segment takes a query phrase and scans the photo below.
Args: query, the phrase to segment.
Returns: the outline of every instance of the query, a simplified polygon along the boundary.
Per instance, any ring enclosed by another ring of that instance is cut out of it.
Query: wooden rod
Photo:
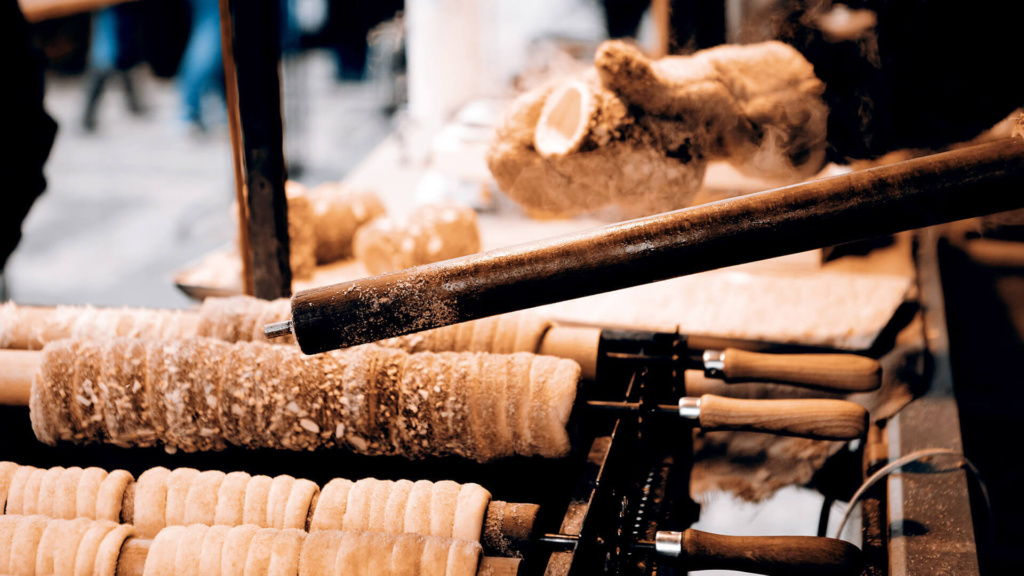
[[[521,556],[529,547],[534,538],[535,524],[540,507],[535,504],[507,502],[494,500],[489,503],[485,514],[480,541],[486,552],[502,556]],[[137,486],[136,482],[132,482],[126,487],[122,500],[120,520],[122,524],[134,524],[135,494]],[[312,509],[305,529],[308,530],[312,514]]]
[[[597,377],[597,367],[601,329],[592,327],[552,326],[544,335],[537,350],[537,354],[553,356],[574,360],[580,365],[582,378],[592,380]]]
[[[152,540],[139,538],[129,538],[124,543],[121,548],[116,567],[116,576],[142,576],[149,550],[152,544]],[[480,561],[476,574],[480,576],[517,576],[519,570],[520,558],[507,558],[484,556]]]
[[[2,350],[0,358],[0,398],[0,405],[13,406],[28,406],[31,394],[32,380],[38,369],[41,361],[41,354],[34,351],[10,350]]]
[[[708,394],[732,398],[753,399],[789,399],[812,398],[843,398],[844,393],[808,387],[795,386],[787,384],[759,382],[731,382],[720,379],[707,377],[704,370],[684,370],[684,389],[687,396],[701,396]]]
[[[516,503],[500,501],[491,501],[485,514],[480,542],[486,551],[504,556],[520,553],[528,547],[534,536],[534,527],[539,509],[537,504]],[[134,524],[134,503],[136,483],[132,482],[128,485],[123,496],[120,521],[126,524]],[[306,531],[310,527],[307,520]]]
[[[1024,195],[1012,193],[1024,184],[1024,138],[1013,138],[717,202],[359,280],[302,291],[292,297],[290,328],[304,353],[311,354],[608,291],[847,242],[1023,207]]]
[[[236,199],[238,214],[238,245],[242,266],[242,278],[243,294],[254,295],[252,268],[252,255],[250,243],[248,205],[244,174],[244,156],[242,145],[241,123],[239,116],[237,76],[234,57],[234,35],[229,0],[219,0],[223,65],[225,76],[225,96],[232,151]]]
[[[699,420],[702,430],[736,430],[762,432],[829,440],[847,440],[863,437],[867,429],[868,411],[857,403],[841,400],[825,399],[751,400],[728,398],[711,395],[700,396],[699,409]]]
[[[721,376],[729,382],[775,382],[807,387],[850,392],[864,392],[878,389],[881,384],[882,371],[881,364],[875,359],[853,354],[784,354],[755,352],[731,348],[721,351]]]
[[[861,551],[853,545],[839,539],[803,536],[729,536],[688,529],[679,534],[679,553],[682,567],[692,572],[709,569],[738,571],[777,576],[860,576],[863,562]]]
[[[761,353],[732,347],[701,345],[706,342],[725,343],[721,340],[687,336],[687,343],[694,349],[714,349],[721,357],[718,377],[733,382],[773,382],[836,391],[869,391],[879,388],[881,380],[881,366],[876,360],[863,356],[848,354],[793,354]],[[602,328],[595,326],[555,325],[544,332],[536,353],[575,360],[581,367],[583,378],[592,380],[596,378]],[[69,322],[57,320],[57,308],[18,306],[17,321],[7,328],[11,338],[6,347],[19,350],[40,349],[47,342],[72,336]],[[175,311],[181,323],[181,337],[190,337],[196,335],[201,318],[197,310]]]
[[[280,8],[278,0],[227,0],[232,22],[234,60],[242,147],[244,156],[244,170],[254,295],[265,300],[286,297],[291,294],[291,277],[286,196],[285,192],[286,170],[283,148],[283,121],[280,84]]]

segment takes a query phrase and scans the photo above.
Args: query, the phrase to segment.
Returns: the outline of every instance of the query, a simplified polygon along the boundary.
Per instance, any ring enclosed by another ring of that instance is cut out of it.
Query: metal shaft
[[[1024,140],[1014,138],[625,222],[536,242],[298,293],[292,299],[292,329],[302,350],[309,354],[651,282],[851,241],[1017,208],[1024,206]]]

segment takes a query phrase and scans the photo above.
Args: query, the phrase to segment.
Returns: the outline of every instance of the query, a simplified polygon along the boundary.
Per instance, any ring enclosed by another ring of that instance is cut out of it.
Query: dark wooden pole
[[[244,156],[238,105],[237,78],[234,61],[234,37],[231,19],[229,0],[219,0],[223,64],[225,76],[225,97],[228,121],[231,140],[234,178],[236,186],[236,200],[238,215],[238,245],[242,266],[242,283],[243,293],[250,296],[254,294],[252,267],[252,255],[249,238],[249,222],[247,198],[245,187]]]
[[[283,128],[280,74],[280,9],[278,0],[223,0],[229,4],[233,36],[232,48],[237,92],[237,104],[244,164],[244,177],[247,206],[253,292],[256,297],[267,299],[286,297],[291,294],[287,208],[285,192],[286,169],[283,150]]]
[[[1024,139],[1015,138],[685,209],[360,280],[300,292],[292,298],[291,329],[304,353],[315,353],[479,318],[801,251],[1017,208],[1024,207]]]

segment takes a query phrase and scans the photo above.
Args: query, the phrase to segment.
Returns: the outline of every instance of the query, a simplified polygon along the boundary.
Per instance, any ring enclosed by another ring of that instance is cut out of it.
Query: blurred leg
[[[190,0],[193,11],[192,30],[179,70],[178,81],[184,108],[185,119],[201,128],[205,128],[204,120],[202,116],[202,97],[209,91],[216,90],[223,95],[223,81],[218,76],[223,76],[220,34],[219,11],[217,0]]]
[[[107,79],[113,74],[118,55],[116,16],[112,8],[106,8],[96,13],[93,20],[93,28],[89,56],[89,70],[86,81],[86,102],[82,123],[85,130],[91,132],[96,128],[96,118],[98,107]]]

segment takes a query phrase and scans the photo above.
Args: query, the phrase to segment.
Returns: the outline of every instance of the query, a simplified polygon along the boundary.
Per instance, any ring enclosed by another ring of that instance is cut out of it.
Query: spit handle
[[[706,350],[703,355],[705,375],[710,378],[718,378],[733,382],[772,382],[845,392],[864,392],[878,389],[881,384],[881,365],[876,359],[852,354],[778,354],[755,352],[731,348],[723,350]]]
[[[707,394],[697,399],[685,397],[680,400],[680,415],[685,417],[695,412],[701,428],[708,431],[727,430],[752,431],[827,440],[850,440],[865,436],[868,422],[868,411],[858,404],[844,400],[822,399],[735,399]]]
[[[712,569],[731,570],[774,576],[855,576],[860,574],[863,562],[861,552],[857,547],[839,539],[805,536],[729,536],[688,529],[681,532],[659,531],[656,536],[655,549],[660,556],[679,558],[689,571]]]

